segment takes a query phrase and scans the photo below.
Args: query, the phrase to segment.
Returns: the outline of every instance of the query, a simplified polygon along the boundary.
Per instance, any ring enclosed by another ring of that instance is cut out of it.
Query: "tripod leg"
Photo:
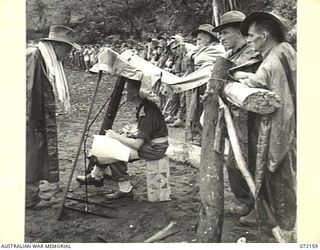
[[[126,78],[118,76],[113,92],[111,95],[110,101],[102,124],[100,130],[99,135],[104,135],[105,134],[105,130],[112,128],[112,126],[116,116],[121,100],[122,96],[122,92],[123,92],[126,79]],[[94,165],[94,161],[90,158],[89,163],[87,169],[86,174],[90,173],[92,170]]]
[[[80,152],[82,144],[83,141],[87,131],[87,128],[90,117],[95,99],[97,94],[99,84],[101,80],[102,76],[102,71],[99,71],[99,73],[97,83],[93,94],[92,97],[91,103],[89,108],[87,116],[81,136],[76,155],[71,171],[68,182],[63,195],[63,199],[59,215],[58,219],[59,221],[62,217],[65,204],[67,196],[71,183],[74,172],[77,162]]]

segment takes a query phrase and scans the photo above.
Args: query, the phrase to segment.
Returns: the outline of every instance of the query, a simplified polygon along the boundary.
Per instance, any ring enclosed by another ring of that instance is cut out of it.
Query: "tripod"
[[[67,183],[66,188],[63,194],[63,198],[58,220],[62,219],[66,208],[67,209],[99,216],[103,217],[108,218],[116,217],[113,207],[108,206],[93,202],[88,200],[88,192],[87,183],[85,186],[85,199],[82,199],[70,197],[68,195],[74,172],[77,165],[78,159],[83,143],[86,139],[88,135],[88,130],[92,124],[92,123],[88,126],[95,99],[97,94],[98,88],[101,81],[102,76],[102,72],[100,69],[98,76],[97,83],[93,94],[84,126],[80,139],[77,150],[76,155],[74,160],[69,178]],[[112,128],[112,126],[118,110],[122,95],[126,78],[118,76],[114,89],[111,95],[109,104],[102,124],[99,133],[101,135],[105,133],[105,130]],[[113,215],[107,214],[103,214],[96,212],[94,212],[89,209],[90,205],[101,206],[111,209]],[[70,200],[81,203],[85,203],[85,209],[80,209],[66,204],[66,200]],[[89,162],[87,169],[85,162],[85,172],[93,167],[93,161],[91,158]]]

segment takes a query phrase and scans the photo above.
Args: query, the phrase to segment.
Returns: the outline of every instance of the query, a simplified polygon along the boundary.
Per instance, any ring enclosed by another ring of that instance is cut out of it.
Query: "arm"
[[[199,66],[203,66],[204,64],[208,64],[215,63],[216,59],[218,56],[225,57],[225,51],[222,45],[211,45],[202,48],[195,54],[192,57],[194,61],[194,64]]]
[[[180,46],[181,50],[185,57],[186,57],[190,60],[192,60],[192,56],[197,52],[198,52],[199,48],[196,46],[190,43],[181,43]]]
[[[241,71],[237,71],[232,74],[233,79],[248,86],[249,87],[254,87],[253,81],[252,80],[254,76],[254,74],[252,73]]]
[[[114,131],[110,129],[106,131],[106,135],[107,135],[111,138],[115,139],[127,146],[135,150],[139,150],[143,144],[144,142],[145,141],[141,138],[133,139],[134,138],[129,138],[125,136],[121,135]]]
[[[248,87],[259,88],[267,88],[267,84],[263,81],[254,73],[245,72],[241,71],[237,71],[232,74],[232,76],[235,80],[248,86]]]

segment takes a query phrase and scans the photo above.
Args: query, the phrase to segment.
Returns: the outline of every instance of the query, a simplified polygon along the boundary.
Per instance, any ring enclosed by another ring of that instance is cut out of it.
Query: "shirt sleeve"
[[[149,141],[150,139],[153,126],[152,121],[152,117],[148,116],[141,116],[143,117],[139,117],[138,124],[138,133],[136,137],[139,138],[146,140],[144,141]]]
[[[222,46],[218,45],[214,45],[216,46],[211,46],[205,47],[198,51],[193,57],[195,65],[201,65],[205,63],[214,63],[216,60],[217,56],[225,56],[225,52]]]

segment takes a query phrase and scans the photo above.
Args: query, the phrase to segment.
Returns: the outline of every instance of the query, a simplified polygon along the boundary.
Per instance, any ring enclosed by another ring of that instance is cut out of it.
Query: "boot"
[[[102,187],[104,184],[103,178],[97,179],[93,178],[90,173],[85,176],[79,176],[75,179],[82,185],[94,185],[96,187]]]
[[[133,197],[133,192],[132,190],[128,192],[123,192],[119,190],[114,192],[113,192],[105,195],[106,199],[109,200],[117,199],[128,198],[132,199]]]
[[[59,203],[59,200],[55,198],[51,198],[50,200],[46,200],[42,199],[37,203],[34,205],[26,207],[28,209],[35,210],[39,210],[48,208],[54,205]]]
[[[230,207],[226,207],[225,210],[225,212],[230,214],[232,215],[241,216],[245,216],[249,214],[251,210],[251,207],[245,204],[234,204]]]
[[[258,225],[257,216],[257,214],[255,210],[253,209],[248,215],[240,217],[239,221],[240,223],[241,224],[245,226],[253,227]]]
[[[183,127],[183,121],[180,119],[178,119],[171,124],[169,124],[169,127],[177,127],[175,128]]]

